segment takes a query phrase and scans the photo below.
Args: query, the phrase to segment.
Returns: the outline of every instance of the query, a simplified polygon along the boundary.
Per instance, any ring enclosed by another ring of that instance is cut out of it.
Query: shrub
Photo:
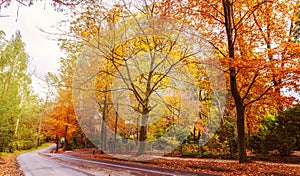
[[[194,157],[199,155],[199,151],[198,151],[199,149],[197,148],[199,148],[197,144],[192,144],[184,143],[186,144],[181,144],[180,149],[181,151],[180,152],[182,156],[189,156]]]
[[[205,145],[205,147],[208,151],[212,151],[214,154],[219,155],[226,154],[230,154],[231,156],[235,156],[237,152],[237,143],[235,133],[235,124],[234,119],[233,119],[230,117],[225,117],[223,120],[223,122],[220,127],[217,131],[213,138]]]
[[[286,110],[283,114],[272,119],[268,119],[262,123],[262,126],[258,133],[251,136],[249,146],[251,150],[258,154],[266,155],[270,150],[278,150],[281,156],[287,156],[291,154],[299,146],[300,136],[300,105],[298,105],[293,108]]]

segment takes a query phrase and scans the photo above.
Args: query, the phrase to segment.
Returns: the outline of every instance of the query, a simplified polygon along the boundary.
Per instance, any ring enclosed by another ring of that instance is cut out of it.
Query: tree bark
[[[241,163],[248,162],[248,159],[246,153],[246,149],[245,132],[245,119],[244,115],[245,111],[243,104],[242,98],[240,96],[239,92],[235,91],[237,90],[236,80],[235,82],[235,77],[231,77],[230,75],[231,88],[231,92],[234,99],[236,108],[237,116],[237,124],[238,140],[239,158],[239,162]]]
[[[42,128],[43,116],[44,118],[45,113],[45,109],[47,105],[50,91],[50,86],[48,86],[48,89],[46,95],[46,99],[44,103],[41,115],[39,121],[38,131],[37,134],[35,148],[37,148],[40,144],[40,135]]]
[[[100,147],[101,145],[101,150],[104,151],[106,150],[106,118],[108,111],[107,101],[107,97],[106,93],[105,93],[103,105],[102,116],[101,134],[101,142]],[[107,90],[107,86],[106,85],[105,90]]]
[[[196,144],[197,144],[196,133],[196,127],[194,125],[193,134],[193,143]]]
[[[231,61],[229,62],[230,74],[230,90],[234,100],[236,106],[237,118],[238,143],[239,155],[239,162],[241,163],[248,162],[248,160],[246,152],[245,131],[245,120],[244,115],[245,109],[243,103],[243,99],[242,99],[238,90],[237,81],[237,72],[235,67],[231,65]],[[233,61],[235,57],[234,44],[234,35],[233,37],[234,25],[232,19],[233,16],[232,11],[232,3],[228,0],[222,0],[223,4],[225,21],[225,25],[227,37],[227,44],[229,55],[229,59]]]
[[[59,141],[57,133],[56,135],[56,139],[55,137],[56,145],[56,152],[58,152],[59,146]]]
[[[66,125],[65,128],[65,132],[64,136],[65,140],[63,143],[63,145],[62,150],[65,151],[66,150],[67,142],[67,135],[68,129],[68,125]],[[67,118],[68,120],[68,117]]]
[[[140,130],[140,135],[139,139],[140,141],[139,145],[139,149],[136,155],[139,156],[145,154],[146,148],[147,131],[147,126],[149,114],[149,112],[148,108],[144,107],[146,108],[143,108],[142,115],[142,120]]]
[[[117,127],[118,123],[118,108],[117,106],[116,117],[115,125],[114,134],[114,141],[113,150],[113,154],[117,153],[116,152],[117,140],[117,135],[118,125]]]

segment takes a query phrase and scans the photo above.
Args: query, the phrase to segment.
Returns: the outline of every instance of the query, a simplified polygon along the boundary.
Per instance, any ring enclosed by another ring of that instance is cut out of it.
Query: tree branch
[[[62,0],[53,0],[53,2],[67,6],[74,6],[78,5],[84,1],[85,0],[81,0],[77,2],[71,2],[73,3],[69,2],[65,2]]]
[[[252,9],[247,11],[237,23],[236,23],[234,28],[238,29],[243,23],[243,21],[245,21],[250,18],[253,13],[262,5],[265,3],[270,2],[272,1],[266,0],[265,0],[261,2],[252,7]]]
[[[257,98],[251,101],[244,105],[244,108],[253,103],[260,100],[265,94],[266,96],[266,94],[271,88],[271,86],[269,87]]]
[[[247,90],[245,94],[242,98],[242,101],[244,101],[244,100],[248,95],[252,87],[255,82],[255,81],[258,76],[258,74],[259,70],[258,69],[255,73],[255,74]]]

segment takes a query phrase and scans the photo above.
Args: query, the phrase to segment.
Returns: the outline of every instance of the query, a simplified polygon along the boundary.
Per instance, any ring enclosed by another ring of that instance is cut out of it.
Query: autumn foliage
[[[152,46],[156,47],[165,42],[165,48],[161,48],[161,52],[169,49],[166,42],[157,37],[152,39],[140,37],[117,45],[114,39],[122,35],[115,28],[128,19],[137,19],[141,16],[175,19],[197,31],[202,35],[203,40],[209,44],[215,51],[214,59],[220,61],[226,81],[227,91],[226,107],[223,120],[224,129],[230,129],[229,140],[224,141],[233,146],[236,140],[238,144],[239,158],[240,162],[248,162],[246,153],[247,145],[247,138],[258,132],[266,115],[279,115],[286,109],[292,106],[295,100],[287,91],[299,92],[299,45],[295,40],[295,30],[298,4],[294,1],[269,1],[265,0],[257,1],[233,1],[229,0],[207,1],[197,1],[193,0],[183,1],[164,0],[160,2],[144,2],[144,4],[131,4],[126,1],[108,7],[100,2],[87,7],[78,12],[71,12],[73,20],[68,35],[73,36],[75,40],[65,40],[63,48],[67,50],[76,46],[80,46],[78,50],[71,50],[73,54],[76,53],[78,57],[85,54],[82,46],[86,46],[92,54],[87,73],[92,69],[98,69],[97,73],[92,76],[97,82],[88,82],[95,87],[97,109],[103,121],[107,123],[110,129],[114,130],[123,137],[144,141],[147,137],[154,138],[163,135],[172,124],[171,118],[179,118],[174,113],[178,105],[175,97],[164,97],[169,106],[164,110],[163,117],[159,120],[154,128],[146,126],[139,129],[126,127],[126,120],[120,119],[111,97],[113,80],[115,75],[122,72],[121,67],[129,69],[126,58],[132,59],[131,55],[137,55],[141,51],[151,51]],[[210,130],[204,125],[209,115],[208,110],[213,105],[212,101],[218,101],[213,98],[214,95],[220,96],[218,91],[210,90],[204,91],[211,85],[211,81],[207,79],[207,74],[203,69],[207,67],[195,57],[188,57],[181,60],[194,78],[197,86],[203,91],[199,91],[199,98],[201,111],[191,134],[195,144],[199,143],[200,138]],[[147,104],[151,93],[151,86],[142,83],[149,81],[142,73],[140,79],[132,80],[126,85],[132,89],[131,100],[139,100],[131,108],[143,116],[151,112],[151,105]],[[56,111],[65,115],[73,113],[72,105],[59,107]],[[160,88],[169,87],[171,82],[167,79],[161,79]],[[164,74],[157,72],[148,78],[159,79]],[[61,90],[59,95],[70,101],[65,89]],[[106,140],[106,136],[101,136],[102,143]],[[132,129],[129,135],[125,135],[128,129]],[[59,100],[60,104],[66,104],[63,99]],[[101,130],[103,134],[106,127],[102,126]],[[222,128],[218,132],[219,136],[223,133]],[[183,54],[179,50],[176,55]],[[57,118],[62,117],[56,113]],[[72,114],[71,119],[76,119]],[[102,37],[108,34],[108,38]],[[113,140],[117,141],[116,135]]]
[[[188,1],[186,2],[165,0],[161,6],[162,15],[173,16],[179,19],[183,19],[204,33],[209,41],[219,53],[219,57],[225,73],[228,73],[228,91],[231,92],[229,98],[234,100],[235,105],[234,109],[227,109],[229,113],[237,116],[237,125],[238,131],[241,161],[245,161],[245,128],[250,133],[256,132],[264,114],[269,113],[281,112],[283,108],[289,107],[295,99],[286,96],[281,90],[286,89],[298,91],[300,83],[296,81],[299,76],[299,57],[295,53],[292,57],[289,52],[298,53],[296,44],[291,42],[293,25],[295,21],[295,12],[298,5],[292,1],[232,1],[228,0],[218,1],[207,1],[203,2],[195,1]]]

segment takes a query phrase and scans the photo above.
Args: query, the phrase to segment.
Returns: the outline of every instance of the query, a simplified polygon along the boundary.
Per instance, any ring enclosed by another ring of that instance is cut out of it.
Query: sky
[[[0,17],[0,30],[3,30],[6,34],[6,38],[10,39],[12,35],[14,35],[17,30],[20,30],[22,39],[26,46],[26,51],[30,58],[29,60],[31,61],[30,66],[31,71],[35,70],[34,71],[33,82],[32,86],[34,92],[38,94],[42,98],[44,98],[47,90],[44,82],[36,77],[44,77],[49,72],[58,73],[59,64],[58,63],[61,57],[65,56],[63,52],[60,49],[58,45],[59,42],[54,40],[54,36],[50,36],[39,29],[49,32],[58,32],[56,27],[58,23],[66,18],[62,13],[54,11],[53,7],[46,1],[38,1],[33,5],[29,7],[21,6],[18,12],[18,3],[16,2],[12,3],[8,8],[2,8],[0,14],[2,16],[9,16],[7,17]]]

